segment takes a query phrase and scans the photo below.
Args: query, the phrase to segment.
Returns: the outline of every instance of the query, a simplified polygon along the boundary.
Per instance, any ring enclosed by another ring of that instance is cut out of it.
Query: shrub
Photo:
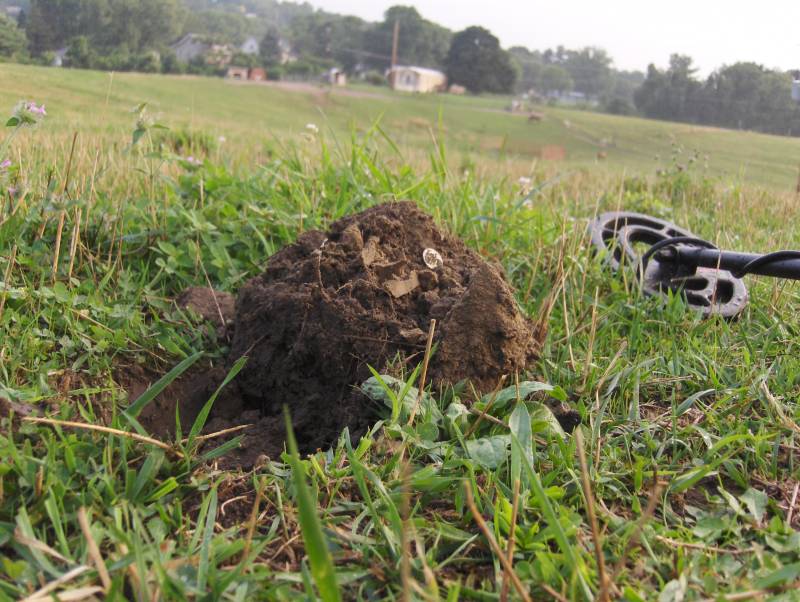
[[[277,81],[282,79],[285,73],[285,69],[279,65],[275,65],[266,69],[267,75],[267,80],[272,81]]]
[[[375,70],[371,70],[363,74],[363,80],[367,83],[378,86],[383,86],[388,85],[387,78],[380,72]]]

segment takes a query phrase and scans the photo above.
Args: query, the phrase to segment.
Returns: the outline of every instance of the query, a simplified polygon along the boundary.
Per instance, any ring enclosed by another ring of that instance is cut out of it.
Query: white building
[[[240,51],[244,54],[249,55],[255,55],[259,54],[260,48],[260,44],[257,38],[250,36],[244,42],[240,47]]]
[[[797,74],[793,79],[791,91],[791,96],[794,101],[800,103],[800,74]]]
[[[62,67],[64,63],[66,56],[68,52],[68,47],[64,47],[54,51],[51,66],[56,67]]]
[[[395,90],[407,92],[422,93],[428,93],[445,91],[447,87],[447,78],[445,74],[437,70],[413,66],[397,66],[389,70],[388,77],[391,87]]]
[[[332,86],[347,86],[347,76],[345,72],[341,69],[337,68],[333,68],[326,72],[325,77],[328,83]]]

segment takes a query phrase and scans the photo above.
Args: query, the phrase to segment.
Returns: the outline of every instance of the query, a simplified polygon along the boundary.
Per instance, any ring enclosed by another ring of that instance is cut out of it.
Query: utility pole
[[[395,74],[395,69],[397,65],[398,57],[399,31],[399,20],[395,20],[394,26],[392,51],[391,62],[390,75],[389,80],[392,87],[394,86]]]

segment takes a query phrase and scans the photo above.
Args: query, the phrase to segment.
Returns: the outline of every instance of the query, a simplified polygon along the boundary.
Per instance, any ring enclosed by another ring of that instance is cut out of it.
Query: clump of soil
[[[217,291],[203,287],[190,287],[182,292],[176,300],[176,304],[183,309],[188,309],[198,314],[201,318],[217,327],[223,327],[234,318],[235,304],[235,297],[229,293]]]
[[[236,301],[233,337],[228,367],[244,355],[250,358],[224,398],[217,400],[209,430],[252,421],[257,425],[248,431],[240,463],[251,463],[260,452],[276,457],[283,447],[282,406],[288,405],[301,448],[310,451],[332,444],[346,426],[355,437],[374,421],[373,406],[355,388],[370,376],[369,365],[381,372],[398,355],[412,364],[422,360],[431,319],[437,320],[434,342],[438,345],[429,368],[429,380],[438,386],[468,380],[480,391],[492,390],[504,375],[526,369],[538,351],[531,322],[521,314],[500,268],[488,263],[459,240],[439,229],[431,218],[409,202],[380,205],[333,223],[328,232],[309,231],[271,257],[265,272],[245,284]],[[224,370],[220,370],[205,386],[196,382],[197,395],[207,395]]]
[[[177,306],[183,309],[192,311],[205,321],[214,326],[218,335],[223,336],[227,335],[234,321],[235,313],[235,296],[229,293],[217,291],[210,288],[200,287],[190,287],[182,292],[175,301]]]

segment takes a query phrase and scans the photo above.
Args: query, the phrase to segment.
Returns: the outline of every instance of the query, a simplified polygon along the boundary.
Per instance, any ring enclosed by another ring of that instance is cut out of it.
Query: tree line
[[[542,53],[521,48],[503,50],[497,38],[485,28],[471,27],[458,33],[423,18],[413,6],[393,6],[386,11],[381,22],[372,23],[354,16],[340,15],[314,9],[310,5],[270,0],[71,0],[0,0],[0,5],[21,2],[24,8],[17,25],[5,18],[0,24],[0,56],[47,62],[55,51],[67,47],[66,66],[89,68],[172,72],[214,70],[203,64],[179,65],[169,47],[180,36],[191,32],[216,43],[237,45],[252,35],[260,41],[261,51],[259,57],[234,57],[243,66],[253,66],[254,60],[270,67],[273,74],[290,69],[297,73],[314,73],[335,65],[351,73],[371,74],[377,82],[390,65],[395,24],[400,28],[399,63],[445,70],[451,82],[465,86],[469,91],[503,93],[535,89],[554,94],[576,91],[592,98],[601,91],[611,94],[617,82],[610,58],[601,50],[566,51],[562,48]],[[298,65],[281,65],[282,42],[291,47]],[[621,94],[630,105],[632,90]]]
[[[520,46],[504,50],[493,33],[479,26],[455,32],[422,17],[413,6],[392,6],[378,23],[318,10],[309,5],[275,0],[0,0],[0,9],[12,3],[23,8],[15,20],[0,14],[0,56],[12,60],[51,63],[55,52],[66,47],[65,66],[113,70],[131,70],[172,73],[220,73],[221,66],[201,59],[182,65],[170,46],[180,37],[191,32],[213,43],[236,47],[250,36],[261,42],[259,55],[234,54],[231,61],[238,66],[266,66],[271,77],[310,77],[334,66],[373,82],[385,82],[384,72],[390,66],[395,25],[399,26],[399,63],[442,69],[450,81],[476,93],[529,93],[541,101],[569,102],[608,112],[793,135],[800,135],[800,105],[791,100],[791,75],[748,62],[722,67],[703,80],[699,79],[689,57],[673,55],[666,70],[650,65],[645,73],[616,70],[611,57],[601,48],[531,50]],[[286,48],[291,49],[292,61],[286,62]]]
[[[758,131],[783,135],[800,135],[800,103],[793,100],[791,93],[793,78],[790,73],[772,70],[751,62],[739,62],[716,70],[703,80],[698,78],[691,57],[673,53],[667,69],[661,70],[650,64],[645,80],[635,93],[635,104],[643,115],[652,118]]]
[[[519,67],[519,77],[518,88],[522,90],[535,90],[547,98],[558,98],[570,93],[574,93],[574,99],[610,112],[620,114],[632,114],[636,111],[633,105],[635,88],[644,81],[644,74],[640,72],[627,72],[614,69],[612,58],[602,48],[588,47],[577,49],[570,49],[561,46],[541,51],[528,49],[524,47],[511,47],[510,52]]]

